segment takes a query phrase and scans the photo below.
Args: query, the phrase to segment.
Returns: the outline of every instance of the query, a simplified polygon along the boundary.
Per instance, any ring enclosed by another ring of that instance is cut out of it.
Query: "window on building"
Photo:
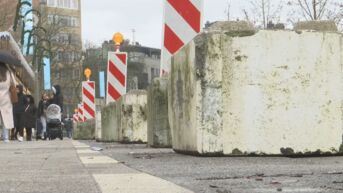
[[[60,79],[60,72],[61,71],[57,70],[55,72],[55,79]]]
[[[73,74],[73,78],[78,79],[80,76],[80,70],[78,69],[74,69]]]
[[[160,73],[158,68],[151,68],[151,77],[152,79],[159,76]]]
[[[65,79],[66,77],[66,73],[63,71],[61,71],[60,75],[61,79]]]
[[[55,42],[63,44],[69,43],[69,35],[65,33],[61,33],[59,34],[58,34],[52,38],[52,41]]]
[[[78,10],[79,8],[78,0],[47,0],[47,3],[48,7],[53,7],[69,9],[74,9]]]
[[[52,14],[48,15],[48,24],[53,24],[62,26],[73,27],[79,27],[80,24],[79,19],[78,17],[69,16],[57,15],[50,15]]]
[[[52,42],[54,42],[62,44],[66,44],[79,45],[81,44],[79,35],[75,34],[61,33],[60,33],[56,35],[52,38]]]
[[[48,6],[51,7],[55,7],[56,5],[56,0],[48,0],[47,3]]]
[[[58,51],[57,54],[57,61],[61,62],[65,62],[70,63],[80,61],[81,55],[79,52],[73,51]]]
[[[151,77],[152,79],[155,75],[155,71],[154,68],[151,68]]]
[[[42,4],[46,5],[47,4],[47,0],[40,0],[40,4]]]
[[[54,20],[54,16],[52,15],[48,15],[48,24],[54,24],[55,23]]]

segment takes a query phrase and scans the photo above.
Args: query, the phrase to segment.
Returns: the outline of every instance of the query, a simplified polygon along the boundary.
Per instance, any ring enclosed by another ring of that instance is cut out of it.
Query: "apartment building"
[[[81,95],[80,91],[82,75],[82,47],[81,24],[81,0],[34,0],[34,5],[42,13],[41,22],[43,27],[47,29],[48,38],[52,45],[51,72],[51,82],[53,85],[57,84],[61,85],[64,98],[65,112],[71,114],[81,99],[80,95]]]

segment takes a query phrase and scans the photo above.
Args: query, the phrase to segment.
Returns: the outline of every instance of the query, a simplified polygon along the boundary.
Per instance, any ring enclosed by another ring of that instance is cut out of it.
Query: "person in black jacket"
[[[25,99],[25,106],[24,113],[22,118],[22,122],[21,124],[25,127],[26,131],[26,139],[27,141],[31,141],[32,137],[32,131],[36,126],[36,116],[37,110],[34,103],[34,99],[31,95],[27,95]]]
[[[61,112],[63,112],[63,96],[62,94],[60,85],[54,85],[52,88],[53,93],[53,97],[52,98],[49,102],[49,104],[54,104],[58,105],[61,109]]]
[[[13,110],[14,128],[15,131],[13,136],[11,138],[13,139],[18,139],[19,141],[23,141],[23,130],[24,126],[21,124],[21,120],[24,113],[25,105],[25,96],[23,92],[23,86],[21,85],[17,85],[16,89],[17,87],[18,102],[13,105]],[[17,138],[18,132],[20,136]]]

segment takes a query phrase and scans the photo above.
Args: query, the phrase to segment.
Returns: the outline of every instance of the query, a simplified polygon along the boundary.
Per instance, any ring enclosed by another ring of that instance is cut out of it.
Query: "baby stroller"
[[[61,118],[61,109],[58,105],[52,104],[53,105],[49,105],[46,112],[47,122],[47,138],[50,140],[54,139],[59,138],[62,140],[63,140],[63,130]]]

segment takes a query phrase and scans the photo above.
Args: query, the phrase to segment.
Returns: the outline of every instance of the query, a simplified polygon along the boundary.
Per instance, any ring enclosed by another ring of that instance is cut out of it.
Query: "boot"
[[[47,134],[48,133],[44,132],[43,131],[42,140],[46,140],[47,138]]]

